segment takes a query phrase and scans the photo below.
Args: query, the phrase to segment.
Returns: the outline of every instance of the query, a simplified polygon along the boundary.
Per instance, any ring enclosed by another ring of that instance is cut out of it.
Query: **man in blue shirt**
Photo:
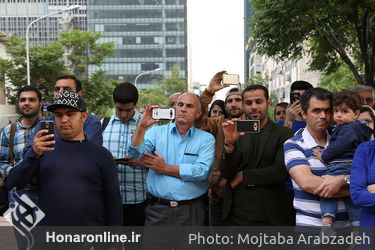
[[[131,136],[134,132],[141,119],[142,115],[135,110],[138,99],[138,93],[137,88],[132,84],[127,82],[117,85],[113,93],[113,98],[115,106],[115,110],[103,132],[103,146],[109,150],[116,159],[124,158],[128,155],[129,141]],[[122,199],[124,226],[144,226],[144,212],[146,205],[146,183],[147,169],[136,165],[135,159],[124,161],[116,161],[118,172],[118,177]],[[103,118],[102,123],[105,122]]]
[[[176,109],[176,121],[163,126],[155,126],[146,131],[147,128],[158,122],[158,120],[152,120],[152,110],[158,107],[148,105],[136,130],[131,140],[131,146],[129,150],[129,158],[141,158],[142,166],[149,168],[149,172],[147,178],[147,187],[150,194],[150,202],[145,211],[145,225],[151,225],[160,226],[165,225],[188,226],[203,226],[205,220],[204,199],[203,195],[207,192],[209,185],[208,177],[212,169],[214,158],[215,139],[211,134],[195,128],[193,124],[201,116],[201,107],[199,97],[191,93],[184,93],[178,99]]]

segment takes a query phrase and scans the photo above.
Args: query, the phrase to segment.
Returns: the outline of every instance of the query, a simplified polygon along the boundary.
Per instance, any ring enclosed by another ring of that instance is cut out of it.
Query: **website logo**
[[[4,214],[4,218],[6,218],[19,233],[26,238],[27,242],[27,250],[31,249],[34,244],[34,238],[30,232],[45,216],[44,212],[25,194],[19,196],[16,191],[11,191],[10,194],[13,201],[10,202],[10,207]]]

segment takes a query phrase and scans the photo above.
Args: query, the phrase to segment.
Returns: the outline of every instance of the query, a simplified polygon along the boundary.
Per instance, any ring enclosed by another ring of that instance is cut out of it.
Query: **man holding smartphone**
[[[48,110],[54,112],[56,126],[59,137],[54,138],[54,134],[46,134],[49,130],[40,130],[33,139],[32,149],[26,152],[22,162],[9,173],[8,180],[9,188],[22,188],[26,186],[34,175],[38,176],[40,186],[38,207],[45,213],[45,217],[41,220],[40,225],[51,226],[117,226],[122,225],[121,199],[117,177],[117,169],[112,155],[104,148],[86,139],[83,129],[84,123],[88,116],[85,103],[81,96],[71,91],[64,91],[55,96],[53,104],[48,106]],[[49,142],[50,137],[55,139]]]
[[[72,75],[62,75],[56,78],[54,85],[54,98],[58,94],[64,91],[71,91],[75,92],[81,96],[82,96],[82,85],[79,79]],[[88,116],[84,123],[84,133],[87,139],[99,145],[102,145],[102,141],[101,126],[99,119],[92,114],[88,112]],[[23,155],[32,148],[32,143],[35,136],[40,130],[40,124],[38,124],[33,133],[30,137],[24,149]],[[44,119],[50,121],[54,121],[54,116],[50,117]],[[59,136],[56,132],[55,135],[57,137]]]
[[[276,123],[292,129],[295,134],[299,129],[307,127],[306,126],[306,124],[301,114],[301,111],[300,98],[304,92],[308,89],[310,89],[314,87],[309,83],[305,81],[296,81],[292,83],[290,91],[290,103],[286,110],[286,118],[285,120],[281,120],[277,122]]]
[[[238,226],[270,226],[274,225],[283,226],[293,225],[293,209],[291,204],[288,199],[288,194],[285,185],[288,175],[284,164],[283,153],[283,145],[286,140],[294,135],[291,129],[274,124],[268,117],[268,109],[271,104],[269,97],[267,88],[260,85],[251,85],[244,90],[242,94],[245,114],[248,120],[259,120],[260,124],[260,133],[239,133],[236,129],[236,124],[239,119],[235,119],[229,120],[223,123],[224,141],[224,151],[222,160],[220,164],[220,169],[223,176],[227,181],[224,197],[223,216],[227,225]]]
[[[136,160],[127,158],[129,147],[129,139],[134,132],[142,117],[140,113],[135,110],[138,99],[138,92],[136,87],[128,82],[124,82],[116,86],[113,93],[113,100],[115,105],[114,112],[108,119],[108,124],[103,131],[103,146],[109,150],[116,159],[116,163],[118,170],[118,177],[122,199],[123,217],[123,226],[143,226],[145,221],[144,211],[146,206],[146,182],[147,170],[137,164]],[[104,119],[101,120],[103,125]]]

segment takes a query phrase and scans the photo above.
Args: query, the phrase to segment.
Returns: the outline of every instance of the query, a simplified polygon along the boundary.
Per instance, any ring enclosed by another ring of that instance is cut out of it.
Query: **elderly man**
[[[53,104],[48,106],[48,110],[54,112],[57,131],[59,135],[54,141],[47,140],[55,136],[51,134],[45,135],[48,130],[41,130],[34,136],[32,147],[25,155],[22,162],[9,173],[8,180],[8,188],[23,188],[28,184],[34,174],[38,176],[40,185],[39,196],[39,207],[46,214],[39,225],[56,226],[109,226],[122,225],[122,215],[121,198],[117,176],[117,169],[111,153],[104,148],[86,139],[83,129],[84,123],[88,116],[85,104],[81,96],[72,91],[65,91],[55,96]]]
[[[150,194],[150,201],[145,211],[145,225],[154,225],[203,226],[205,221],[204,200],[203,196],[207,191],[209,184],[208,177],[211,171],[214,158],[214,152],[215,140],[213,136],[208,133],[195,128],[194,123],[201,114],[201,107],[199,97],[191,93],[184,93],[178,98],[176,110],[176,122],[161,126],[156,126],[146,130],[146,129],[159,121],[152,119],[152,109],[158,107],[148,105],[144,114],[131,140],[131,146],[129,150],[129,158],[140,158],[143,162],[142,166],[149,168],[149,172],[147,178],[147,187]]]

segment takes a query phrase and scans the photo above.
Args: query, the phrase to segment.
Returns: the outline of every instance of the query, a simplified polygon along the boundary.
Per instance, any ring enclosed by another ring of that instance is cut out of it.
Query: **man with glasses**
[[[108,124],[103,131],[103,146],[109,150],[116,159],[126,158],[126,161],[116,161],[118,172],[118,177],[122,199],[123,215],[123,226],[143,226],[145,221],[144,212],[146,205],[146,179],[147,173],[146,169],[137,165],[137,160],[132,159],[128,159],[129,140],[143,116],[135,110],[138,99],[138,92],[136,87],[128,82],[118,84],[113,93],[113,98],[115,106],[115,110],[113,114],[109,119]],[[102,118],[102,123],[105,121]]]
[[[362,104],[370,106],[372,108],[374,108],[374,89],[370,86],[360,85],[354,86],[352,90],[356,92],[361,96]]]

